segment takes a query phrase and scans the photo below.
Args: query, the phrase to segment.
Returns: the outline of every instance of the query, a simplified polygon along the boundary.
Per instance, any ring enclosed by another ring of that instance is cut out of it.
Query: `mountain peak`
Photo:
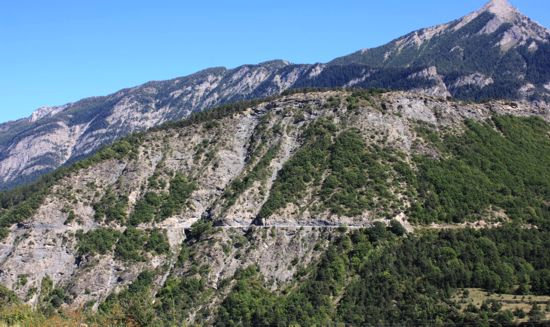
[[[511,19],[518,13],[517,9],[510,4],[508,0],[491,0],[483,7],[481,11],[487,11],[499,17]]]

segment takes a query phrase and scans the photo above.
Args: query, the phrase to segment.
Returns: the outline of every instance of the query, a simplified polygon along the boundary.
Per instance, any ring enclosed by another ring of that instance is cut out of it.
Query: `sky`
[[[486,0],[383,0],[199,0],[95,0],[91,1],[67,0],[2,0],[0,4],[0,122],[26,117],[40,106],[60,105],[91,96],[107,95],[123,88],[135,86],[151,80],[164,80],[186,75],[208,67],[221,66],[232,68],[244,64],[252,64],[274,59],[284,59],[294,63],[308,63],[325,62],[361,49],[378,46],[416,29],[447,22],[460,17],[483,6]],[[550,27],[550,0],[511,0],[512,4],[525,14],[546,27]]]

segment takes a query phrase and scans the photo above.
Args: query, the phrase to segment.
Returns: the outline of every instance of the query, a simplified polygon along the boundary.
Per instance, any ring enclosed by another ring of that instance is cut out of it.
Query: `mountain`
[[[123,139],[33,185],[0,195],[0,285],[0,321],[34,325],[69,325],[66,320],[97,326],[116,325],[157,326],[187,325],[257,326],[343,324],[352,325],[385,325],[406,324],[479,325],[484,321],[510,323],[519,318],[499,307],[501,297],[515,292],[519,306],[530,307],[521,297],[529,293],[529,301],[542,301],[548,293],[549,232],[550,160],[550,109],[512,101],[494,101],[478,104],[413,93],[333,90],[329,91],[292,92],[265,100],[227,105]],[[487,297],[487,304],[475,302],[468,308],[469,293]],[[492,298],[478,289],[497,294]]]
[[[481,9],[455,21],[445,24],[415,31],[378,48],[367,49],[333,60],[332,65],[365,64],[376,68],[423,67],[431,67],[431,75],[441,77],[451,96],[458,98],[484,99],[489,98],[515,98],[548,99],[550,87],[550,31],[523,15],[505,0],[492,0]]]
[[[396,88],[407,85],[435,94],[439,93],[422,76],[418,77],[418,69],[400,69],[385,73],[379,70],[369,70],[363,65],[329,68],[324,65],[293,65],[283,61],[274,61],[256,65],[247,65],[234,69],[218,68],[208,69],[189,76],[168,81],[152,82],[134,88],[122,90],[109,96],[90,98],[59,107],[41,108],[28,118],[0,125],[0,189],[5,189],[32,181],[43,174],[91,154],[102,146],[133,132],[145,130],[163,123],[187,117],[192,113],[239,100],[259,98],[278,94],[292,87],[307,87],[360,86]],[[364,81],[361,76],[367,71],[374,76],[368,81]]]
[[[506,99],[534,101],[544,106],[550,93],[550,39],[548,30],[525,17],[503,0],[493,0],[480,10],[450,23],[414,32],[378,48],[363,50],[349,56],[336,59],[328,64],[296,65],[283,61],[274,61],[256,65],[247,65],[233,69],[213,68],[189,76],[168,81],[152,82],[107,96],[86,99],[59,107],[41,108],[28,118],[0,125],[0,189],[8,189],[34,180],[45,173],[94,153],[99,148],[133,132],[142,131],[165,122],[183,118],[194,112],[237,101],[276,95],[288,89],[319,87],[380,88],[420,92],[425,94],[471,100]]]

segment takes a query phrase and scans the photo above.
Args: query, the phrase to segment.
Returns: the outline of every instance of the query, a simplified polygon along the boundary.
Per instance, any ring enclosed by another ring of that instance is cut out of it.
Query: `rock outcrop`
[[[450,23],[413,32],[378,48],[363,50],[348,56],[336,59],[328,64],[296,65],[279,60],[256,65],[246,65],[234,69],[214,68],[173,80],[147,83],[141,86],[123,90],[109,96],[86,99],[59,107],[41,108],[28,118],[0,125],[0,188],[5,189],[31,181],[45,173],[89,155],[104,145],[131,133],[186,117],[192,113],[240,100],[258,98],[279,94],[287,89],[312,87],[381,88],[412,91],[437,96],[451,96],[455,98],[472,100],[501,99],[520,99],[543,102],[549,99],[550,70],[547,59],[550,55],[550,34],[547,29],[532,21],[503,0],[493,0],[481,9]]]
[[[550,109],[523,102],[498,101],[482,104],[468,104],[431,96],[400,92],[378,94],[365,92],[358,95],[343,91],[328,91],[287,95],[259,104],[226,111],[214,110],[215,117],[164,128],[144,134],[137,143],[125,144],[124,156],[97,155],[90,163],[71,170],[52,184],[40,205],[31,217],[11,226],[8,235],[0,244],[0,283],[16,292],[19,297],[34,305],[39,304],[41,286],[46,278],[69,295],[66,307],[80,308],[91,303],[96,307],[110,295],[133,282],[142,271],[154,269],[163,272],[157,281],[159,288],[168,275],[176,276],[191,274],[202,265],[210,268],[202,274],[209,288],[216,290],[222,281],[230,279],[239,268],[258,262],[262,273],[274,289],[290,281],[299,268],[316,259],[334,230],[343,224],[349,228],[361,228],[394,217],[411,228],[402,210],[410,205],[406,193],[406,182],[400,182],[390,173],[386,178],[395,205],[375,202],[371,208],[357,213],[338,214],[323,205],[323,197],[313,185],[296,193],[300,198],[275,207],[268,216],[259,218],[263,209],[274,194],[274,185],[281,177],[281,170],[314,141],[308,140],[310,128],[326,128],[335,137],[347,131],[356,131],[366,146],[380,148],[396,162],[408,163],[414,155],[438,156],[437,150],[427,145],[418,131],[418,126],[429,126],[436,130],[461,133],[465,120],[485,121],[494,116],[505,115],[540,118],[550,122]],[[133,259],[113,245],[102,252],[85,251],[82,238],[95,230],[111,230],[122,238],[134,228],[145,238],[156,230],[165,235],[170,249],[152,251],[146,246],[134,254],[139,259]],[[196,184],[184,204],[161,218],[160,210],[147,220],[147,210],[158,210],[148,198],[175,196],[183,191],[175,191],[178,175]],[[196,236],[197,224],[212,223],[217,232],[193,248],[194,262],[181,265],[177,263],[183,240]],[[215,292],[210,305],[220,302],[224,296]],[[122,145],[115,145],[115,153],[122,151]]]

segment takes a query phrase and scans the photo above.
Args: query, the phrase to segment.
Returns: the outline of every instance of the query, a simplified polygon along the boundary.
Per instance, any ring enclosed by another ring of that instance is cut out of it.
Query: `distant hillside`
[[[348,56],[336,59],[328,64],[296,65],[280,60],[254,65],[247,65],[233,69],[213,68],[185,77],[167,81],[152,82],[104,97],[96,97],[57,107],[39,109],[29,118],[0,125],[0,189],[7,189],[33,180],[45,173],[89,155],[101,147],[135,131],[142,131],[165,122],[184,118],[193,112],[205,110],[222,104],[280,94],[286,89],[314,87],[379,88],[417,92],[432,95],[472,100],[507,99],[534,101],[545,107],[550,91],[550,35],[547,29],[535,23],[510,6],[505,0],[493,0],[480,10],[450,23],[413,32],[378,48],[363,50]]]
[[[433,67],[430,74],[439,75],[453,97],[465,99],[511,98],[548,99],[550,88],[550,31],[520,13],[505,0],[492,0],[481,9],[455,21],[445,24],[415,31],[378,48],[362,50],[350,55],[332,60],[331,65],[363,64],[379,68],[408,68]]]

